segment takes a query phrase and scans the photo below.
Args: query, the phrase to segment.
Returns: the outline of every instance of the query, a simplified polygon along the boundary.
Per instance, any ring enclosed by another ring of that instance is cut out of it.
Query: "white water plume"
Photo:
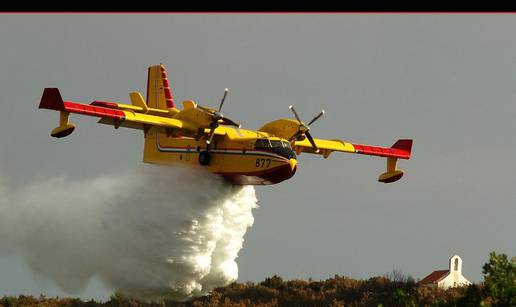
[[[258,206],[253,186],[233,187],[214,175],[198,170],[145,165],[137,170],[114,176],[106,176],[78,181],[59,178],[37,183],[15,191],[8,191],[0,185],[0,244],[22,253],[33,272],[51,278],[64,290],[70,293],[76,293],[84,288],[92,276],[98,276],[110,290],[142,298],[163,298],[184,299],[194,296],[206,294],[215,287],[223,286],[237,279],[238,269],[235,259],[242,246],[246,230],[253,225],[252,209]]]

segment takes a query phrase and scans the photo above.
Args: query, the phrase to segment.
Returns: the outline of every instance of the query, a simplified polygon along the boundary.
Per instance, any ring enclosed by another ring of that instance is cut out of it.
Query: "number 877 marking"
[[[262,168],[265,167],[269,167],[271,163],[271,159],[256,159],[256,161],[255,165],[257,168],[262,167]]]

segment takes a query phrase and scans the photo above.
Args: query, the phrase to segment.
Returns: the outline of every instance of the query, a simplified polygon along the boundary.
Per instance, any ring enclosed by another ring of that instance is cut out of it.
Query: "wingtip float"
[[[45,88],[39,108],[60,111],[59,126],[52,130],[51,136],[58,138],[66,137],[74,131],[75,127],[69,120],[72,113],[96,117],[100,117],[99,123],[113,126],[117,129],[121,127],[143,130],[145,139],[143,162],[165,165],[184,164],[192,166],[203,167],[213,173],[218,174],[237,185],[258,185],[275,184],[290,178],[295,174],[297,167],[297,156],[304,152],[321,155],[326,158],[335,151],[383,157],[387,158],[387,170],[379,176],[378,181],[384,183],[397,182],[405,173],[396,167],[398,159],[410,159],[413,141],[409,139],[398,140],[392,147],[384,147],[351,143],[339,140],[314,139],[310,133],[310,125],[324,115],[324,109],[307,124],[302,121],[293,106],[288,106],[296,119],[279,119],[268,123],[257,130],[242,129],[240,124],[224,116],[221,111],[229,89],[226,89],[217,109],[201,106],[191,100],[184,100],[182,110],[176,108],[164,65],[149,66],[146,100],[139,92],[130,92],[131,105],[113,102],[97,101],[86,104],[63,100],[58,88]]]

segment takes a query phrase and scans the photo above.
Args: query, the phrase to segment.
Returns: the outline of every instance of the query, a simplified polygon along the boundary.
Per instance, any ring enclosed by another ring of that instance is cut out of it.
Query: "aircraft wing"
[[[314,141],[319,150],[319,154],[323,155],[326,159],[332,152],[336,151],[359,154],[384,157],[388,157],[406,159],[410,158],[412,144],[412,140],[399,140],[391,147],[385,147],[369,145],[350,143],[340,140],[328,140],[315,138]],[[301,152],[316,153],[316,151],[308,140],[307,138],[302,141],[294,141],[293,148],[299,155]]]
[[[136,108],[118,109],[116,103],[104,102],[94,102],[91,104],[84,104],[63,100],[57,88],[45,88],[39,107],[40,108],[55,110],[61,112],[60,126],[54,129],[51,135],[57,137],[63,137],[69,134],[74,130],[75,126],[68,123],[68,119],[69,113],[73,113],[101,118],[100,123],[113,125],[117,128],[121,126],[131,128],[147,131],[151,129],[162,132],[169,132],[175,130],[191,133],[198,129],[188,122],[163,116],[138,113]]]
[[[403,176],[404,172],[403,170],[397,169],[397,159],[410,159],[413,141],[410,139],[403,139],[399,140],[390,147],[385,147],[369,145],[350,143],[339,140],[334,140],[314,139],[315,144],[319,150],[317,153],[316,150],[307,139],[300,141],[295,141],[292,146],[295,151],[299,154],[302,152],[322,154],[326,159],[332,152],[336,151],[367,155],[385,157],[387,158],[386,171],[378,176],[378,181],[385,183],[391,183],[397,181]]]

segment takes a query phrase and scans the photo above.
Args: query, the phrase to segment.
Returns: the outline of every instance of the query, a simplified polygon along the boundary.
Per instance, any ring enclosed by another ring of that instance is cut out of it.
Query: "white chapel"
[[[436,287],[446,289],[452,287],[462,286],[472,284],[462,274],[462,259],[457,255],[453,255],[449,260],[449,270],[440,270],[434,271],[430,274],[417,283],[421,286]]]

